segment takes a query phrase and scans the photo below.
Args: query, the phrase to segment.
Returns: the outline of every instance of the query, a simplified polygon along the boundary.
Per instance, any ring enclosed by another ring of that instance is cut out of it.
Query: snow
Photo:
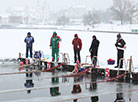
[[[88,31],[85,31],[86,30],[86,27],[79,26],[78,28],[74,26],[72,27],[65,27],[65,29],[69,28],[70,29],[77,29],[76,31],[63,30],[64,29],[64,26],[62,30],[48,30],[48,29],[0,29],[0,35],[2,36],[0,37],[0,46],[1,46],[1,49],[0,58],[18,58],[18,54],[19,52],[25,53],[26,48],[25,48],[25,43],[24,43],[24,40],[27,34],[27,32],[31,32],[35,40],[35,42],[33,46],[33,50],[42,50],[46,55],[51,55],[51,49],[50,49],[49,44],[50,44],[50,39],[54,31],[56,31],[57,33],[61,37],[62,40],[60,44],[60,52],[68,53],[70,57],[70,58],[73,63],[73,60],[74,60],[74,52],[73,52],[72,40],[73,40],[74,36],[75,33],[77,33],[79,37],[82,39],[83,46],[82,46],[82,51],[81,51],[81,59],[82,59],[82,62],[85,62],[85,59],[87,55],[90,55],[89,50],[92,41],[92,35],[96,35],[98,40],[100,41],[99,52],[98,52],[98,57],[100,65],[107,66],[107,61],[109,58],[115,59],[116,60],[117,59],[117,52],[116,49],[114,45],[116,41],[116,35],[117,35],[117,33],[97,33],[97,32],[88,32]],[[122,34],[122,37],[126,41],[127,47],[125,51],[125,56],[124,56],[127,59],[130,58],[131,55],[133,57],[133,63],[135,67],[138,67],[137,58],[138,58],[138,54],[137,53],[138,52],[138,47],[136,47],[138,42],[138,35],[132,35],[132,34]],[[131,31],[131,29],[136,28],[136,25],[132,25],[131,27],[130,25],[125,25],[125,26],[118,25],[103,25],[102,23],[101,25],[96,25],[95,27],[94,30],[109,30],[109,31]],[[84,31],[77,31],[79,28],[80,30],[84,30]]]

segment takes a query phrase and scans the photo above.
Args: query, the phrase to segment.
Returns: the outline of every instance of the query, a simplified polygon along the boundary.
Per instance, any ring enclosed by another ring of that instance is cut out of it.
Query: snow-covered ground
[[[117,33],[99,33],[84,31],[69,31],[65,30],[64,31],[62,27],[58,27],[62,29],[58,30],[54,30],[38,29],[0,29],[0,46],[1,48],[0,59],[4,58],[18,58],[18,53],[20,52],[25,53],[26,47],[24,40],[27,34],[27,32],[31,32],[33,37],[35,38],[34,49],[35,50],[42,50],[46,56],[48,58],[51,54],[51,50],[49,46],[51,35],[52,37],[53,31],[56,31],[58,35],[62,38],[62,40],[60,44],[60,52],[61,52],[69,53],[72,63],[73,61],[74,54],[73,50],[72,41],[74,37],[74,34],[77,33],[82,40],[83,45],[81,53],[82,62],[85,62],[86,55],[89,55],[89,48],[91,44],[92,40],[92,35],[96,35],[98,40],[100,41],[99,51],[98,56],[100,66],[104,66],[109,67],[111,66],[107,66],[107,61],[110,57],[111,58],[116,60],[117,53],[116,49],[114,45],[116,41],[116,37]],[[28,94],[25,92],[4,94],[0,94],[0,101],[3,102],[3,100],[10,102],[29,102],[27,101],[34,102],[41,102],[45,101],[47,102],[55,100],[65,99],[67,98],[78,97],[76,96],[71,94],[72,86],[73,85],[71,85],[67,88],[65,84],[64,86],[60,87],[61,96],[57,97],[51,97],[49,93],[49,89],[32,91],[32,93]],[[105,101],[103,102],[112,101],[115,99],[115,93],[106,95],[110,89],[110,92],[114,92],[122,90],[136,89],[138,87],[135,85],[129,85],[126,83],[116,83],[112,82],[114,83],[103,83],[98,84],[98,89],[98,93],[105,94],[103,95],[99,96],[100,102]],[[137,46],[138,40],[138,35],[126,34],[122,34],[123,39],[126,41],[127,47],[125,51],[125,58],[127,59],[131,56],[133,56],[133,61],[134,65],[138,70],[138,62],[137,64],[138,58],[138,53],[137,55],[138,50]],[[24,84],[26,80],[24,75],[17,75],[13,76],[1,76],[0,81],[2,83],[0,88],[1,90],[16,89],[22,89],[24,88]],[[96,26],[95,30],[126,31],[131,31],[130,27],[128,26],[119,26],[99,25],[101,26]],[[46,85],[51,84],[50,80],[44,79],[46,80],[34,80],[35,87],[42,87]],[[16,66],[12,66],[10,65],[5,67],[3,66],[0,67],[2,72],[9,72],[16,71],[18,70]],[[124,96],[125,100],[132,99],[132,101],[136,102],[137,98],[136,96],[136,92],[134,93],[125,93]],[[84,89],[84,85],[81,85],[82,89],[82,94],[77,94],[81,96],[90,95],[96,95],[97,91],[88,92],[90,91]],[[86,30],[87,27],[83,27],[79,26],[81,27],[65,27],[65,29],[69,29]],[[90,101],[90,97],[86,99],[78,100],[81,102],[87,101]],[[44,78],[42,73],[41,79],[42,78]],[[68,90],[69,91],[65,91],[65,89],[68,89]],[[14,79],[15,80],[10,80],[10,79]],[[46,75],[47,77],[47,72]],[[72,84],[72,79],[71,82]],[[15,101],[18,100],[20,101]]]
[[[86,55],[89,55],[89,48],[91,44],[92,40],[92,35],[96,35],[98,40],[100,41],[99,51],[98,55],[99,63],[102,65],[107,65],[107,61],[110,57],[111,58],[116,60],[117,53],[116,49],[114,45],[116,41],[116,37],[117,33],[97,33],[85,31],[74,31],[58,30],[54,30],[36,29],[0,29],[0,36],[1,34],[0,41],[0,45],[1,49],[0,58],[17,58],[19,52],[25,53],[25,49],[26,51],[24,40],[27,34],[27,32],[31,32],[33,37],[35,38],[35,41],[33,49],[36,50],[41,50],[45,53],[43,54],[51,55],[51,50],[49,46],[50,43],[50,39],[53,33],[53,31],[56,31],[59,36],[61,37],[62,41],[60,44],[60,52],[62,52],[69,53],[72,63],[74,58],[73,59],[74,54],[73,50],[72,41],[74,37],[74,35],[76,32],[81,39],[82,39],[83,46],[82,47],[81,56],[82,62],[85,62]],[[127,47],[125,51],[125,58],[128,59],[131,55],[133,58],[133,60],[134,66],[138,66],[137,60],[138,62],[138,53],[137,55],[138,50],[137,46],[138,40],[138,35],[126,34],[122,34],[122,38],[126,41]],[[136,27],[132,25],[132,26],[129,25],[125,26],[121,26],[119,27],[111,25],[99,25],[101,26],[97,26],[95,29],[99,30],[126,31],[131,31],[131,29],[135,28],[136,30]],[[82,28],[83,27],[77,27],[85,30],[86,30],[86,27]],[[74,27],[73,27],[71,28],[78,29]],[[67,28],[66,26],[65,29]]]

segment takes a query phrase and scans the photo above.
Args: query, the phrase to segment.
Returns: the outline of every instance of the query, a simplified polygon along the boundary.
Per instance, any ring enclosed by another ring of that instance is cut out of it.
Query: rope
[[[18,92],[30,90],[35,90],[46,89],[52,87],[59,87],[59,86],[59,85],[51,85],[53,86],[42,87],[30,88],[24,89],[20,89],[8,90],[0,91],[0,95],[2,93],[9,93]],[[112,78],[108,80],[104,80],[92,82],[84,82],[71,84],[65,84],[61,85],[60,86],[64,86],[67,85],[67,86],[81,84],[90,84],[99,83],[110,82],[116,79],[118,79],[124,76],[125,74],[126,76],[125,72],[124,74],[122,74],[118,76],[117,76],[114,78]]]
[[[64,63],[64,62],[60,64],[55,67],[48,69],[43,70],[43,72],[48,72],[53,70],[63,65]]]
[[[33,65],[37,63],[38,62],[40,61],[38,60],[37,59],[34,63],[28,64],[21,66],[19,66],[19,68],[28,67]]]
[[[73,77],[78,76],[84,74],[89,71],[90,71],[90,68],[82,72],[74,74],[61,76],[59,77]]]

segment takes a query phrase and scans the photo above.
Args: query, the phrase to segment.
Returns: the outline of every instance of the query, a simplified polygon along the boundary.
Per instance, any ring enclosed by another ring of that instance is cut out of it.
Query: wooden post
[[[63,55],[64,56],[63,59],[64,63],[66,63],[66,59],[65,61],[66,56],[64,52]]]
[[[21,53],[19,51],[19,58],[21,58]]]
[[[63,53],[63,60],[64,64],[67,64],[67,54],[65,53]]]
[[[129,65],[129,73],[131,73],[132,63],[132,56],[130,56]]]

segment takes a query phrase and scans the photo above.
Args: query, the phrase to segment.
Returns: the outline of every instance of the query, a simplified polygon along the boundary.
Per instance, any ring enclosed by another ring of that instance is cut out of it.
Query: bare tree
[[[138,10],[137,7],[137,3],[131,0],[129,0],[128,5],[128,9],[127,16],[126,16],[128,21],[129,21],[130,24],[134,23],[133,22],[133,17],[136,16]]]
[[[136,3],[134,1],[130,0],[113,0],[113,6],[111,8],[111,12],[114,18],[114,19],[122,21],[121,22],[121,24],[123,24],[129,21],[131,24],[132,22],[132,20],[133,16],[137,10],[136,7]]]
[[[67,24],[69,24],[70,19],[67,17],[63,15],[62,17],[61,15],[61,17],[57,19],[57,24],[59,25],[63,25],[63,26]]]
[[[111,8],[111,13],[113,14],[114,18],[114,19],[122,21],[121,22],[121,24],[124,24],[125,20],[125,16],[127,12],[128,7],[127,9],[127,7],[128,3],[127,5],[128,1],[129,0],[113,0],[113,6]]]
[[[88,25],[93,26],[95,24],[99,24],[101,22],[100,11],[92,10],[94,11],[89,11],[87,15],[84,15],[83,22],[84,25]]]

